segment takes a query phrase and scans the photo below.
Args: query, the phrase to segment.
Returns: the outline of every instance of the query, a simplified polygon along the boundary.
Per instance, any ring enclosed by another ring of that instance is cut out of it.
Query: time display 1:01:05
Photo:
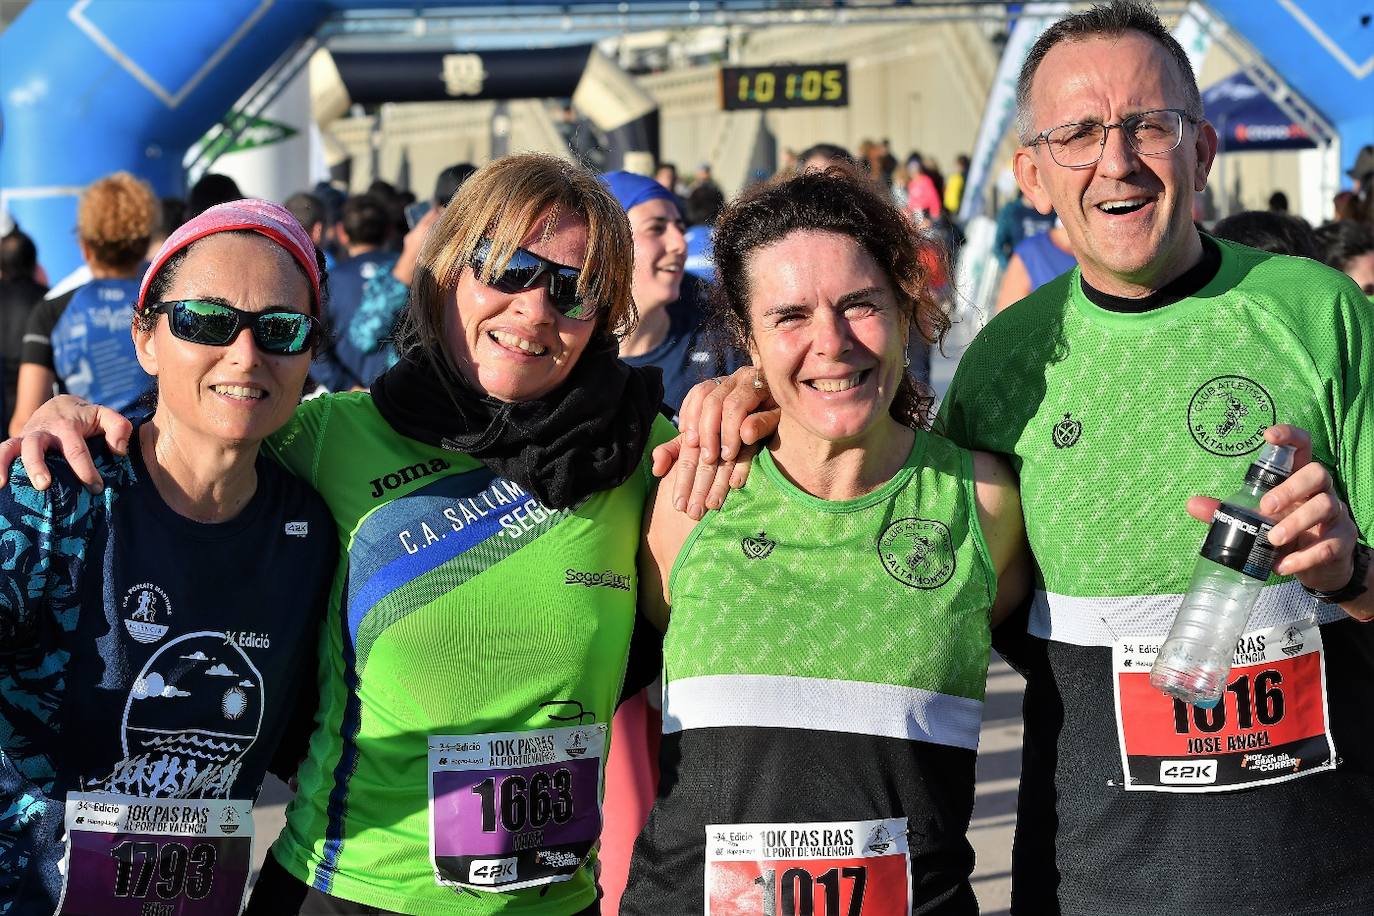
[[[834,69],[821,70],[808,70],[787,73],[783,82],[782,98],[790,100],[815,101],[835,101],[843,96],[842,70]],[[738,100],[767,104],[777,97],[777,75],[768,71],[762,71],[752,75],[740,74],[738,84]]]

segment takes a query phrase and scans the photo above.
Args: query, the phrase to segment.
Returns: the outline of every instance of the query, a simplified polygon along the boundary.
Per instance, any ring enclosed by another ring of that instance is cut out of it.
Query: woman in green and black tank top
[[[930,400],[903,370],[908,336],[933,327],[937,339],[949,324],[932,300],[918,253],[923,243],[903,214],[856,176],[834,171],[806,174],[746,195],[723,214],[714,238],[722,311],[782,411],[779,428],[744,487],[699,524],[671,508],[669,487],[662,487],[651,511],[641,563],[644,584],[661,583],[664,602],[650,614],[670,624],[665,638],[662,776],[658,801],[637,844],[622,915],[704,913],[708,916],[877,916],[978,911],[969,881],[974,858],[966,837],[974,797],[974,766],[989,652],[989,622],[1015,603],[1026,587],[1026,559],[1019,503],[1011,472],[991,455],[966,451],[926,430]]]

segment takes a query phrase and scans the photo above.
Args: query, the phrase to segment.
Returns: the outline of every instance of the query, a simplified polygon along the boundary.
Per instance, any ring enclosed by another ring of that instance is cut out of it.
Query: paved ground
[[[1024,684],[1022,678],[995,656],[989,674],[977,771],[976,801],[969,836],[977,857],[973,879],[983,916],[1007,916],[1010,899],[1010,856],[1020,764],[1022,731],[1021,700]],[[290,791],[270,774],[255,812],[257,865],[261,862],[271,841],[281,829],[285,804]],[[966,329],[957,327],[946,347],[947,356],[935,355],[932,364],[932,384],[942,396],[969,336]]]
[[[990,670],[979,750],[975,806],[969,836],[977,857],[973,880],[983,916],[1008,916],[1010,901],[1010,858],[1021,757],[1022,724],[1020,703],[1025,681],[998,658],[994,657]]]

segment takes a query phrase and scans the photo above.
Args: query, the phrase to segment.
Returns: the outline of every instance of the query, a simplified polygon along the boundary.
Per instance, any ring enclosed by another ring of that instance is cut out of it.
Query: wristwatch
[[[1367,589],[1367,577],[1374,554],[1369,545],[1357,541],[1353,553],[1353,568],[1351,580],[1340,589],[1330,592],[1322,592],[1304,586],[1305,590],[1317,600],[1333,604],[1340,604],[1351,600],[1365,593]]]

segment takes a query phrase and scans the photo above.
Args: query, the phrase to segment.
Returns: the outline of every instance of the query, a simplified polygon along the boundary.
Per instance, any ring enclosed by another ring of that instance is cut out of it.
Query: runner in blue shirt
[[[68,294],[39,304],[31,313],[25,331],[11,428],[16,434],[36,408],[57,393],[68,393],[126,412],[153,384],[139,364],[128,330],[152,232],[159,217],[160,205],[148,185],[127,172],[119,172],[95,182],[81,195],[77,216],[78,243],[94,279]]]
[[[633,296],[639,319],[637,330],[620,342],[620,359],[633,366],[658,366],[663,372],[665,405],[675,414],[690,387],[706,378],[729,373],[745,362],[736,350],[709,339],[704,326],[707,312],[706,284],[684,271],[689,251],[684,234],[685,227],[677,196],[650,178],[622,171],[609,173],[602,179],[627,213],[634,242]]]

